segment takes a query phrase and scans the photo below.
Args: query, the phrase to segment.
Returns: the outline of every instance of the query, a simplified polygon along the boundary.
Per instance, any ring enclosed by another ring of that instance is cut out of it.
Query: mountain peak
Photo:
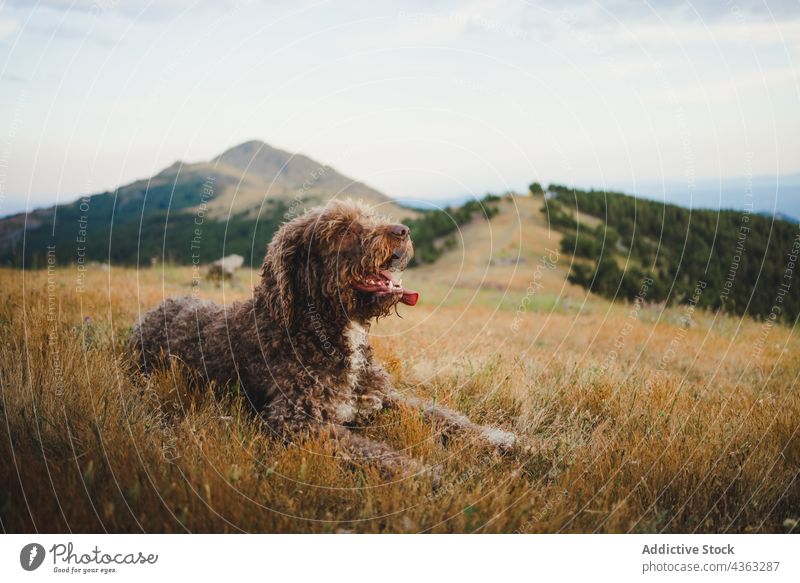
[[[228,149],[211,161],[212,163],[223,164],[238,169],[245,174],[281,184],[303,183],[303,176],[311,173],[316,168],[324,166],[315,162],[304,156],[277,149],[259,140],[251,140]]]
[[[221,158],[236,155],[248,155],[252,156],[257,154],[263,150],[268,152],[276,150],[261,140],[249,140],[229,148],[213,159],[212,161],[215,161]]]
[[[268,190],[273,196],[282,191],[288,192],[289,198],[300,193],[306,198],[314,198],[321,202],[334,197],[352,196],[373,204],[389,202],[389,197],[359,182],[341,174],[329,166],[314,160],[302,154],[292,153],[272,147],[260,140],[251,140],[230,148],[215,158],[210,162],[233,168],[241,172],[241,177],[267,182]]]
[[[237,168],[250,170],[254,163],[257,165],[267,160],[277,161],[280,160],[283,164],[294,156],[290,153],[273,147],[260,140],[250,140],[227,149],[222,153],[211,160],[212,163],[224,163]]]

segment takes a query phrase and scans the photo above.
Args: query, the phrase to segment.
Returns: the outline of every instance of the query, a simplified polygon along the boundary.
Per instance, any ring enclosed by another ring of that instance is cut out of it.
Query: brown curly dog
[[[312,210],[282,226],[269,245],[252,299],[226,307],[189,297],[169,299],[145,314],[131,336],[130,348],[138,354],[137,364],[146,372],[173,356],[197,373],[201,381],[215,380],[219,385],[238,383],[271,431],[287,439],[295,433],[328,435],[336,439],[338,452],[352,459],[372,459],[390,473],[417,471],[422,467],[386,444],[357,435],[350,429],[381,409],[403,404],[420,409],[426,417],[439,422],[445,432],[470,432],[502,450],[515,446],[515,436],[502,430],[476,425],[460,414],[433,403],[400,395],[392,386],[389,376],[375,360],[367,335],[372,319],[390,314],[399,303],[415,306],[419,293],[403,287],[398,276],[414,253],[408,227],[385,220],[357,202],[339,201]]]

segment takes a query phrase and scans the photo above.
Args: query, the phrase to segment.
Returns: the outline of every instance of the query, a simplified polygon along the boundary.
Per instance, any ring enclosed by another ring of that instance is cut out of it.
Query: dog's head
[[[415,306],[419,293],[403,287],[400,276],[413,253],[409,228],[377,215],[364,205],[350,201],[334,201],[324,206],[315,208],[283,225],[270,243],[262,268],[262,282],[259,291],[267,296],[275,314],[290,323],[299,312],[311,309],[329,316],[363,321],[387,314],[399,303]]]

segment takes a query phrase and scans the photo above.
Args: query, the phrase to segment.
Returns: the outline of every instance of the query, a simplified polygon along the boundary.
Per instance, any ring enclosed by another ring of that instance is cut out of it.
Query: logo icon
[[[30,543],[23,547],[20,553],[20,563],[23,569],[27,571],[32,571],[41,566],[45,558],[45,550],[43,546],[37,543]]]

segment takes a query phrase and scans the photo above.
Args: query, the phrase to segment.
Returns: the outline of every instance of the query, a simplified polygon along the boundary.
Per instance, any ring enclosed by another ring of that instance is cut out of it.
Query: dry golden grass
[[[503,457],[462,439],[442,445],[433,428],[409,411],[382,414],[366,432],[441,468],[443,479],[438,488],[423,476],[386,483],[373,466],[339,461],[325,441],[299,442],[288,448],[265,435],[236,395],[217,399],[212,388],[193,391],[178,368],[144,379],[131,371],[123,343],[140,309],[150,309],[166,296],[192,293],[190,268],[89,270],[84,292],[75,291],[76,269],[30,272],[0,270],[0,386],[2,390],[0,464],[5,486],[0,496],[0,517],[4,531],[215,532],[557,532],[786,532],[800,516],[800,397],[797,390],[800,356],[798,337],[790,329],[696,311],[688,322],[685,309],[613,304],[564,288],[565,265],[547,271],[548,284],[530,295],[523,278],[533,279],[535,253],[528,250],[527,261],[516,265],[522,274],[509,277],[509,265],[500,260],[487,269],[487,285],[476,295],[473,279],[457,279],[458,251],[443,259],[437,277],[431,267],[406,274],[406,283],[423,291],[421,304],[377,325],[373,340],[378,355],[400,387],[454,406],[478,421],[500,425],[522,434],[531,451]],[[200,295],[225,303],[248,295],[255,275],[245,271],[234,285],[219,289],[203,284]],[[438,286],[452,291],[426,300],[427,289]],[[465,238],[481,238],[467,229]]]

